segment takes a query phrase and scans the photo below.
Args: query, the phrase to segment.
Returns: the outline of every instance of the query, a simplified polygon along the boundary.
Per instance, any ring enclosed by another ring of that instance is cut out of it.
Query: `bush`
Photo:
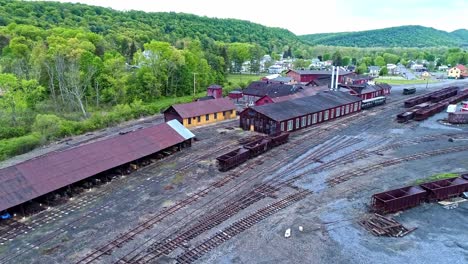
[[[1,139],[5,139],[23,136],[27,133],[27,130],[25,128],[21,127],[10,127],[0,126],[0,141]]]
[[[53,139],[59,137],[60,137],[60,123],[63,121],[58,116],[51,114],[38,114],[35,119],[35,121],[32,127],[32,130],[41,134],[46,140]]]
[[[41,138],[42,138],[41,134],[36,132],[25,136],[17,137],[8,139],[0,140],[0,160],[3,160],[13,156],[25,153],[33,149],[41,144]]]

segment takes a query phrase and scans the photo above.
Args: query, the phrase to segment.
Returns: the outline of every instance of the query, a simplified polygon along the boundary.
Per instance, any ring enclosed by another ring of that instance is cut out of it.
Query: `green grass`
[[[426,178],[416,180],[415,183],[417,185],[422,184],[428,182],[435,181],[443,179],[451,178],[456,177],[459,175],[455,173],[439,173]]]
[[[431,80],[427,81],[427,80],[418,79],[414,80],[398,79],[388,78],[377,78],[379,79],[375,79],[376,83],[386,83],[390,85],[401,85],[420,84],[433,83],[437,81]]]
[[[228,74],[227,79],[226,77],[228,84],[230,84],[236,86],[236,83],[238,87],[240,83],[241,84],[245,84],[247,85],[251,82],[261,80],[259,79],[265,75],[260,75],[240,74]]]

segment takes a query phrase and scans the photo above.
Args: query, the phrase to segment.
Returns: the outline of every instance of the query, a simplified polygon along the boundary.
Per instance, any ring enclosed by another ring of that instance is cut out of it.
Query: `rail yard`
[[[396,87],[386,99],[386,103],[285,134],[279,139],[239,128],[239,120],[228,120],[214,124],[191,129],[196,136],[190,147],[135,165],[129,174],[114,176],[105,183],[90,186],[66,201],[51,205],[47,209],[34,214],[3,221],[0,227],[0,263],[375,263],[376,258],[382,263],[466,263],[468,259],[468,242],[466,238],[466,213],[468,203],[459,203],[458,208],[449,210],[436,203],[421,202],[418,206],[393,215],[393,220],[379,219],[395,225],[397,220],[412,231],[403,237],[374,236],[362,226],[362,220],[370,215],[373,195],[405,186],[416,186],[415,181],[440,173],[466,174],[468,170],[468,125],[444,125],[441,121],[447,113],[431,113],[420,122],[408,119],[403,123],[397,122],[397,115],[407,110],[403,103],[410,98],[427,94],[451,86],[447,84],[418,89],[415,94],[402,95],[403,87]],[[248,151],[240,162],[230,163],[220,169],[217,158],[225,161],[243,150]],[[438,94],[438,102],[454,95]],[[264,148],[251,142],[265,142]],[[467,82],[458,82],[457,86],[466,87]]]

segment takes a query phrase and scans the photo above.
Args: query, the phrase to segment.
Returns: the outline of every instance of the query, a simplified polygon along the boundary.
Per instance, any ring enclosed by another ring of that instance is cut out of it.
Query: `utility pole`
[[[193,90],[194,88],[193,92],[193,96],[195,99],[196,89],[196,75],[199,73],[193,73]]]

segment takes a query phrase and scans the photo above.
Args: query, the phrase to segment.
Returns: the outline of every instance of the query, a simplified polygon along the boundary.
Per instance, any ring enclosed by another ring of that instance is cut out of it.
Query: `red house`
[[[293,78],[296,82],[300,82],[307,83],[313,81],[313,80],[325,77],[331,77],[332,73],[332,71],[320,70],[290,70],[285,74],[289,77]],[[340,83],[344,83],[344,78],[349,75],[355,75],[355,73],[343,70],[344,69],[339,69],[339,73],[338,82]]]
[[[207,89],[207,96],[212,96],[216,99],[222,98],[222,86],[214,84],[212,85],[210,85]]]

